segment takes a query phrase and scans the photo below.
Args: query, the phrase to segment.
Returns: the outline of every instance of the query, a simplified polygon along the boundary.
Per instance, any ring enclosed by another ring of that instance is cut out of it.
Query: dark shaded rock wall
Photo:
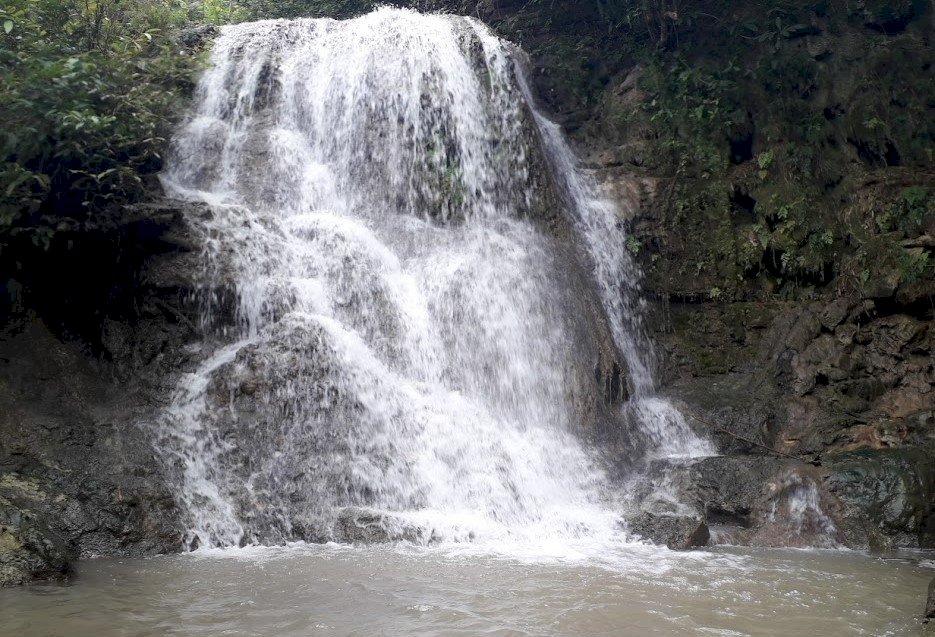
[[[196,334],[191,304],[193,247],[187,242],[184,218],[193,210],[177,202],[131,208],[116,227],[78,229],[70,239],[34,255],[25,249],[18,255],[27,266],[5,281],[7,288],[17,289],[16,307],[7,307],[0,342],[0,585],[65,575],[72,559],[97,555],[146,555],[179,550],[176,503],[164,480],[145,427],[170,398],[177,376],[187,363],[182,345]]]

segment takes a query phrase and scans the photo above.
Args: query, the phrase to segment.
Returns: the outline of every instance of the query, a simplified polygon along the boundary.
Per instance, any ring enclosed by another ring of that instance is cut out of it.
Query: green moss
[[[12,491],[23,497],[35,500],[44,500],[48,497],[36,481],[20,477],[15,474],[3,474],[0,478],[0,489]]]
[[[895,200],[883,207],[882,211],[875,219],[880,231],[885,233],[897,230],[913,235],[922,231],[925,220],[935,218],[935,198],[928,189],[922,186],[916,185],[903,189]]]

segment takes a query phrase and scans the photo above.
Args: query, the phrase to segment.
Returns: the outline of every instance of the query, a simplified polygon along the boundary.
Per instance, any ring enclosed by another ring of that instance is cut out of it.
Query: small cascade
[[[769,496],[758,515],[758,527],[750,543],[763,546],[787,546],[805,548],[835,548],[841,546],[838,528],[830,515],[814,480],[797,472],[788,472],[771,485]]]
[[[634,392],[630,405],[654,454],[695,455],[708,452],[669,403],[654,395],[650,350],[640,332],[635,269],[626,254],[622,225],[616,210],[578,170],[558,127],[536,112],[507,45],[471,19],[384,8],[355,20],[274,20],[224,27],[215,45],[210,66],[198,86],[193,114],[175,136],[164,184],[176,196],[208,203],[209,212],[193,222],[204,244],[199,297],[204,340],[201,366],[181,380],[173,406],[157,426],[156,448],[178,481],[179,502],[186,513],[188,547],[344,539],[349,519],[386,520],[405,537],[428,541],[531,542],[587,538],[601,542],[620,538],[620,519],[609,502],[602,465],[579,437],[583,423],[622,417],[601,400],[605,380],[594,376],[595,359],[622,356]],[[574,224],[583,236],[596,282],[612,335],[610,350],[599,342],[602,323],[583,316],[577,263],[546,229],[562,217],[562,199],[570,199]]]
[[[648,447],[645,452],[647,459],[669,458],[681,459],[713,455],[715,450],[712,444],[696,435],[689,426],[683,414],[667,399],[656,393],[654,349],[646,334],[642,322],[645,311],[645,301],[641,293],[642,274],[627,249],[627,238],[622,211],[600,188],[592,176],[580,169],[559,125],[551,121],[535,107],[535,102],[522,68],[519,64],[519,84],[532,110],[555,175],[565,194],[574,222],[589,255],[605,312],[610,323],[615,343],[623,354],[628,368],[631,393],[626,409],[628,417],[637,423]]]

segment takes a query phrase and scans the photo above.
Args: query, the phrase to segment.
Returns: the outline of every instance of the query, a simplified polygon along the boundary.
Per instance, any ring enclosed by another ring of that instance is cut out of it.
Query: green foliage
[[[897,200],[885,208],[884,214],[876,220],[882,232],[888,232],[894,230],[901,230],[908,233],[912,233],[921,230],[925,219],[935,217],[935,199],[926,188],[918,185],[904,189]]]
[[[707,12],[719,19],[701,29],[682,25],[676,50],[650,52],[643,60],[641,84],[648,134],[646,170],[674,178],[666,197],[685,262],[679,274],[697,273],[696,290],[720,289],[726,297],[737,299],[746,294],[790,294],[792,299],[826,288],[854,254],[882,232],[908,239],[920,235],[935,212],[929,176],[935,137],[930,110],[935,96],[935,84],[919,80],[928,72],[925,27],[929,8],[918,2],[809,3],[786,0],[742,4],[704,0],[681,12]],[[924,253],[901,250],[885,250],[886,260],[903,281],[931,275],[931,264],[923,263]],[[896,193],[893,188],[908,178],[920,184]],[[873,173],[896,166],[901,173],[891,178]]]
[[[932,265],[930,253],[920,249],[914,250],[903,250],[900,256],[900,273],[904,282],[911,283],[932,275]]]
[[[241,2],[235,2],[232,0],[203,0],[202,7],[203,19],[205,23],[218,25],[242,22],[253,18],[255,12],[246,6]]]
[[[772,164],[775,157],[773,150],[766,150],[759,154],[757,158],[757,162],[760,170],[768,170]]]
[[[643,247],[641,242],[635,237],[631,235],[626,238],[626,247],[629,253],[634,257],[638,256]]]
[[[767,12],[768,21],[763,25],[753,22],[747,22],[742,26],[749,34],[742,37],[759,42],[763,42],[771,44],[774,51],[779,51],[784,40],[792,37],[806,28],[802,23],[792,23],[783,15],[784,11],[774,8]]]
[[[885,290],[891,290],[899,285],[910,284],[933,276],[933,264],[930,253],[922,248],[907,249],[900,245],[897,234],[890,233],[874,237],[860,246],[855,259],[859,285],[864,293],[879,292],[881,287]]]
[[[384,3],[377,0],[238,0],[232,21],[239,21],[243,19],[263,19],[267,18],[318,17],[346,18],[365,13]],[[225,0],[213,0],[223,5]]]
[[[188,7],[178,0],[103,0],[95,2],[72,0],[10,0],[0,12],[5,32],[0,36],[0,116],[4,122],[0,151],[0,236],[28,232],[44,235],[62,223],[56,219],[89,219],[104,208],[138,198],[144,192],[146,176],[160,169],[167,129],[184,102],[180,96],[189,88],[198,58],[180,51],[174,31],[188,20]]]
[[[712,70],[691,65],[675,55],[670,61],[659,59],[648,69],[642,81],[643,87],[655,97],[646,106],[650,121],[658,132],[662,146],[666,150],[677,175],[709,177],[723,173],[728,164],[727,137],[733,126],[734,99],[733,89],[736,85],[734,77],[738,69],[731,64],[721,69]]]

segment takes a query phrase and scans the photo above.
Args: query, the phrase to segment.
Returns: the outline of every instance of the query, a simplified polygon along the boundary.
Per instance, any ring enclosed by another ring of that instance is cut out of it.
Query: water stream
[[[149,637],[154,635],[252,637],[375,636],[441,637],[491,635],[503,637],[712,637],[921,637],[919,617],[935,562],[909,559],[872,559],[849,551],[727,550],[681,554],[635,545],[604,560],[501,559],[468,551],[396,547],[352,547],[328,545],[210,551],[144,560],[96,560],[82,564],[76,585],[0,590],[0,637]]]

